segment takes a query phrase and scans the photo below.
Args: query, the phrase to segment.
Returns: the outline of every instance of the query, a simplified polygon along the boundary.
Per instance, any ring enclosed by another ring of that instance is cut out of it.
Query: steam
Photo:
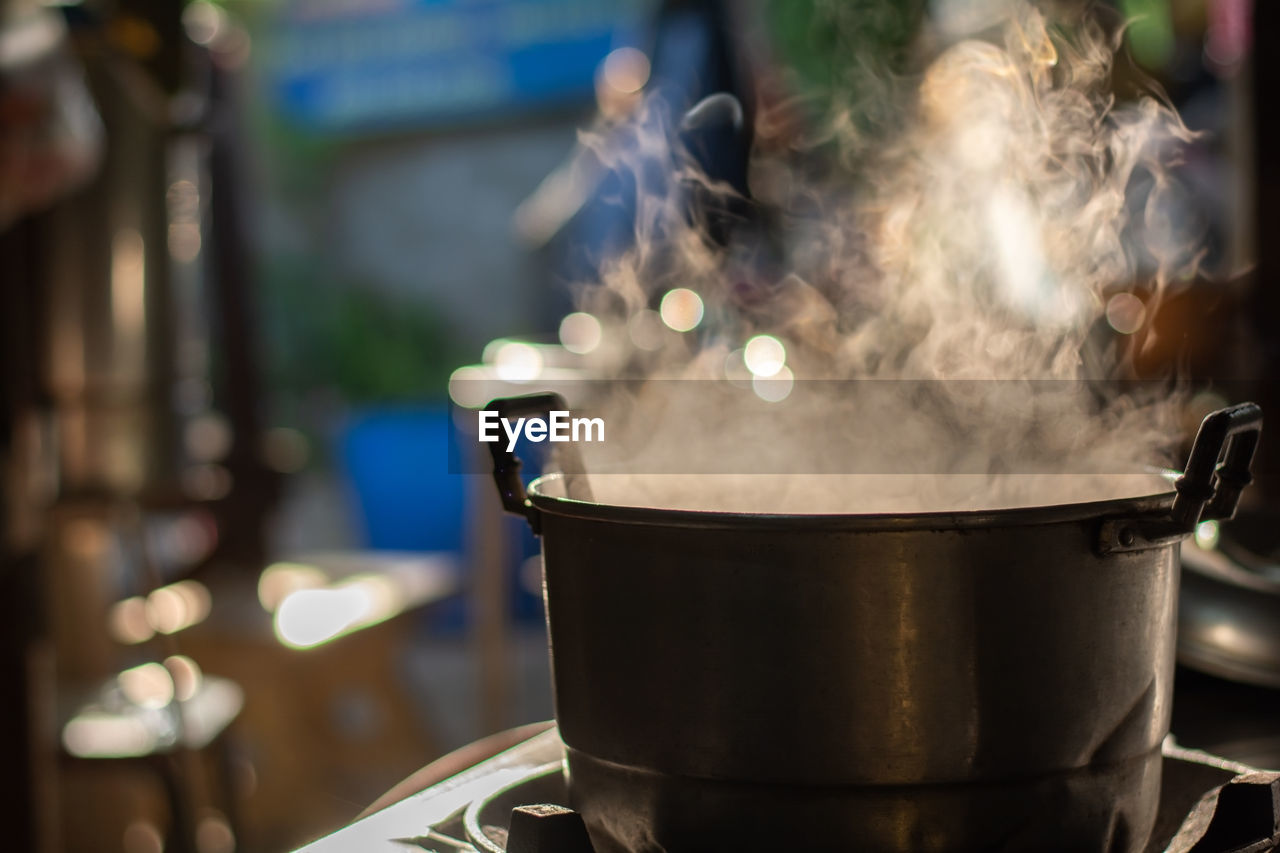
[[[668,145],[670,117],[650,103],[633,122],[585,140],[638,203],[635,246],[607,266],[601,281],[582,289],[581,310],[602,323],[606,345],[596,354],[595,369],[609,376],[653,379],[638,390],[630,385],[599,405],[613,432],[606,446],[585,449],[597,500],[750,511],[850,512],[967,509],[1100,499],[1161,491],[1141,474],[1144,465],[1168,464],[1178,408],[1171,399],[1114,394],[1103,383],[1123,367],[1115,353],[1097,347],[1099,323],[1131,326],[1145,305],[1127,292],[1140,278],[1155,292],[1144,308],[1197,261],[1192,243],[1165,213],[1169,161],[1191,136],[1172,109],[1153,96],[1119,104],[1110,91],[1115,40],[1087,20],[1056,28],[1030,3],[1014,2],[990,37],[947,46],[916,78],[889,86],[901,124],[869,136],[841,116],[832,116],[816,150],[770,137],[760,140],[751,169],[752,203],[707,178]],[[706,238],[720,223],[688,212],[690,196],[716,199],[711,216],[731,209],[735,225],[722,245]],[[776,369],[750,379],[748,342],[767,339],[781,347]],[[797,165],[835,151],[853,168],[818,178]],[[646,476],[646,472],[706,471],[709,459],[729,479]],[[662,322],[667,305],[686,305],[682,323]],[[1135,205],[1136,185],[1149,187],[1144,205]],[[753,471],[783,475],[760,482]]]

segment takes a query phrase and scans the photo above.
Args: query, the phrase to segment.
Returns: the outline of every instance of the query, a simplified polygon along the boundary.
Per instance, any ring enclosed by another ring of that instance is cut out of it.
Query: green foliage
[[[367,283],[335,279],[307,258],[269,262],[263,277],[262,310],[267,352],[267,370],[275,393],[302,396],[317,392],[335,392],[347,402],[359,403],[430,399],[444,395],[449,373],[464,360],[465,353],[450,329],[447,319],[427,303],[392,296]]]
[[[782,59],[796,74],[801,85],[812,93],[829,97],[844,94],[855,94],[879,77],[903,73],[909,47],[918,32],[925,9],[925,0],[766,0],[765,9],[771,35]]]
[[[846,167],[856,171],[860,152],[874,149],[875,140],[892,131],[903,118],[901,82],[912,72],[912,46],[919,35],[925,11],[925,0],[765,0],[765,16],[777,56],[790,75],[797,94],[808,105],[816,127],[829,123],[834,131],[826,147]]]

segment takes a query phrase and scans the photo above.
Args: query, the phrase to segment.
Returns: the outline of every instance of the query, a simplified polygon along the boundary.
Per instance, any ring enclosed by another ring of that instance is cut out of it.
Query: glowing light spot
[[[197,44],[207,46],[216,40],[226,27],[225,12],[213,3],[206,0],[196,0],[187,5],[182,15],[182,23],[189,38]]]
[[[492,396],[489,392],[488,375],[483,368],[471,366],[457,368],[451,375],[448,384],[448,389],[451,400],[457,405],[466,408],[477,408],[485,404]]]
[[[145,605],[147,621],[155,631],[165,634],[172,634],[197,624],[206,618],[211,608],[211,597],[207,587],[195,580],[184,580],[152,591],[147,597]]]
[[[1208,639],[1211,643],[1223,648],[1249,648],[1257,640],[1252,633],[1246,633],[1230,622],[1221,622],[1207,628],[1205,632]]]
[[[116,679],[125,697],[134,704],[147,709],[161,709],[174,700],[174,682],[167,669],[159,663],[147,663],[121,672]]]
[[[81,712],[64,726],[62,733],[62,743],[69,753],[76,756],[93,758],[144,755],[151,751],[157,743],[157,737],[145,720],[137,716],[121,716],[99,712]]]
[[[260,603],[267,612],[274,612],[289,595],[299,590],[321,588],[328,585],[328,576],[317,567],[299,563],[287,562],[278,562],[267,567],[260,575],[257,592]]]
[[[508,381],[529,381],[537,378],[543,367],[543,359],[537,349],[529,344],[514,341],[502,344],[494,356],[494,368],[499,378]]]
[[[148,620],[152,627],[161,633],[172,634],[188,624],[189,618],[187,599],[176,590],[169,587],[165,587],[156,590],[147,597],[146,608]]]
[[[296,589],[286,594],[275,609],[274,628],[278,640],[288,647],[300,649],[310,648],[389,619],[415,603],[440,597],[443,590],[453,586],[453,578],[441,576],[439,563],[432,570],[433,561],[414,558],[382,562],[382,571],[353,574],[334,585]],[[315,579],[304,565],[286,568],[287,564],[277,564],[272,574],[275,578],[302,577],[308,582]],[[260,594],[266,607],[274,592],[261,590]]]
[[[1194,534],[1194,540],[1197,546],[1204,550],[1212,550],[1216,548],[1218,544],[1220,536],[1219,525],[1217,521],[1206,521],[1198,525]]]
[[[649,80],[651,67],[648,57],[641,51],[633,47],[621,47],[611,52],[605,59],[602,66],[602,75],[604,83],[612,89],[623,94],[632,94],[640,91]]]
[[[1146,308],[1141,299],[1129,292],[1122,292],[1114,295],[1108,300],[1105,311],[1106,318],[1110,326],[1117,332],[1121,334],[1132,334],[1141,328],[1146,318]]]
[[[274,628],[277,637],[283,644],[296,648],[311,648],[335,638],[357,625],[370,614],[373,603],[367,591],[358,585],[344,588],[299,590],[286,597],[275,613]]]
[[[559,326],[559,338],[564,348],[575,354],[586,354],[595,350],[602,343],[603,331],[599,320],[589,313],[575,312],[564,317]]]
[[[660,315],[663,322],[670,328],[678,332],[687,332],[697,327],[703,318],[704,308],[702,300],[693,290],[678,288],[665,293],[660,305]]]
[[[184,655],[174,655],[165,659],[164,666],[168,672],[173,684],[173,695],[176,700],[183,702],[190,700],[198,694],[203,681],[203,674],[200,668],[193,659]]]
[[[743,357],[746,366],[755,377],[770,377],[778,373],[784,368],[786,361],[786,351],[782,343],[774,337],[767,335],[759,335],[750,339],[744,348]]]
[[[643,350],[652,351],[661,348],[665,336],[666,328],[658,312],[648,309],[643,309],[632,316],[628,324],[628,333],[635,346]]]
[[[752,387],[757,396],[768,402],[779,402],[787,398],[791,392],[794,384],[794,377],[790,369],[782,365],[776,372],[767,377],[755,376],[752,380]]]
[[[154,630],[148,621],[145,598],[135,596],[118,602],[111,607],[108,616],[108,626],[110,634],[118,642],[131,645],[144,642],[154,637]]]

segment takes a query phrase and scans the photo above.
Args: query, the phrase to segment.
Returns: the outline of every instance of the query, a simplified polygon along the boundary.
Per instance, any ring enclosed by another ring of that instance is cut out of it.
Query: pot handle
[[[1251,401],[1213,412],[1204,418],[1199,428],[1183,474],[1174,482],[1177,493],[1171,512],[1174,525],[1181,531],[1192,531],[1202,520],[1229,520],[1234,516],[1242,490],[1252,481],[1250,466],[1259,441],[1263,418],[1261,408]]]
[[[493,476],[504,509],[508,512],[525,517],[536,534],[540,528],[539,513],[529,499],[520,475],[522,464],[519,458],[500,440],[488,444],[493,461]],[[533,395],[494,399],[484,409],[497,412],[500,418],[509,419],[545,415],[553,411],[567,411],[569,407],[562,396],[556,393],[542,393]],[[582,500],[591,500],[591,495],[576,447],[570,443],[560,452],[568,496]]]

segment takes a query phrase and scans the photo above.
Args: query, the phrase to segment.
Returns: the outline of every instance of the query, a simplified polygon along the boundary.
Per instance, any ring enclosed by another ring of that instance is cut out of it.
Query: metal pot
[[[1151,831],[1159,796],[1160,745],[1169,724],[1177,606],[1178,544],[1202,520],[1230,518],[1244,486],[1262,422],[1257,405],[1243,404],[1206,417],[1175,492],[1123,500],[977,512],[888,515],[757,515],[610,506],[566,496],[566,475],[545,476],[523,489],[515,457],[493,443],[496,480],[507,510],[523,515],[542,538],[557,720],[566,748],[571,797],[600,851],[684,851],[788,848],[883,851],[1138,851]],[[567,407],[552,394],[490,403],[506,418]]]

